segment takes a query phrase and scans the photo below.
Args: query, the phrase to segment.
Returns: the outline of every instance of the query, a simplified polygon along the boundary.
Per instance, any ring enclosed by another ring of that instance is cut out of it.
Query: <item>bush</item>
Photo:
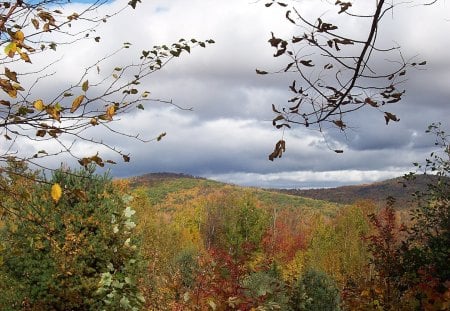
[[[8,200],[8,207],[17,213],[9,214],[0,233],[4,249],[2,254],[3,264],[0,268],[0,279],[11,281],[6,293],[0,296],[0,309],[7,310],[27,309],[33,310],[137,310],[143,301],[136,284],[136,276],[139,270],[138,255],[132,231],[135,225],[132,220],[133,210],[125,205],[130,202],[130,197],[121,197],[115,190],[108,176],[95,175],[93,169],[72,172],[58,170],[47,183],[32,184],[26,191],[29,195],[27,200]],[[63,192],[60,198],[51,194],[51,185],[59,184]],[[15,186],[21,186],[19,181]]]
[[[339,304],[340,302],[340,294],[335,281],[323,272],[311,269],[308,269],[299,280],[293,291],[293,295],[291,298],[291,309],[297,311],[303,310],[312,311],[333,311],[340,310]]]

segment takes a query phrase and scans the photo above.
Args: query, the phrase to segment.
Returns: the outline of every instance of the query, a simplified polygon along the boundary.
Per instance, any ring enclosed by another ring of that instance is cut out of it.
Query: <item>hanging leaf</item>
[[[301,60],[300,63],[305,66],[309,67],[313,67],[314,65],[312,64],[312,60]]]
[[[294,64],[294,62],[292,62],[288,64],[284,70],[284,72],[287,72]]]
[[[387,126],[390,120],[397,122],[401,120],[397,118],[397,116],[391,113],[387,112],[385,112],[385,117],[384,115],[386,123]]]
[[[285,141],[283,140],[279,140],[276,145],[273,152],[269,155],[269,160],[272,161],[276,158],[281,158],[283,153],[286,150],[285,145]]]
[[[56,204],[57,203],[58,203],[62,195],[62,190],[61,186],[57,183],[55,183],[51,188],[51,196]]]
[[[157,137],[157,141],[161,141],[162,138],[166,136],[166,133],[164,132],[162,133]]]
[[[60,111],[56,105],[53,107],[47,107],[46,112],[54,119],[58,121],[60,121]]]
[[[40,137],[44,137],[46,134],[47,133],[46,130],[43,130],[41,129],[36,132],[36,136]]]
[[[19,30],[20,31],[15,32],[14,35],[14,39],[21,43],[23,42],[25,37],[23,32]]]
[[[39,22],[38,20],[33,18],[32,20],[31,18],[31,21],[36,30],[40,29],[39,28]]]
[[[266,71],[261,70],[257,69],[256,68],[256,73],[262,75],[268,74],[268,72]]]
[[[281,120],[285,120],[284,116],[283,115],[279,115],[272,120],[273,126],[276,126],[276,122]]]
[[[76,97],[73,102],[71,107],[70,112],[73,113],[78,109],[82,102],[85,96],[83,95],[79,95],[81,96]]]
[[[89,87],[89,83],[87,79],[86,82],[85,80],[82,85],[82,89],[85,93],[87,91]]]
[[[5,69],[5,73],[6,77],[7,77],[11,80],[18,83],[17,77],[17,73],[13,71],[10,71],[6,66]]]
[[[279,113],[281,112],[276,109],[274,104],[272,104],[272,108],[273,112],[278,113]]]
[[[34,108],[39,111],[45,110],[44,109],[45,107],[42,100],[38,99],[40,100],[36,100],[33,104]]]
[[[368,104],[373,107],[379,107],[378,103],[370,98],[366,98],[364,102],[367,104]]]
[[[342,130],[346,127],[346,124],[341,120],[333,120],[332,122]]]
[[[17,50],[17,46],[15,42],[10,42],[4,49],[5,54],[9,56],[7,57],[13,58]]]
[[[113,116],[115,115],[115,107],[116,106],[112,105],[107,108],[106,113],[107,120],[111,121]]]

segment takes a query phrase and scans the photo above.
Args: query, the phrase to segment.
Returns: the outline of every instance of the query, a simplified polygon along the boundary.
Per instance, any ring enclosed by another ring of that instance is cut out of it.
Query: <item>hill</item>
[[[325,215],[332,215],[340,208],[340,204],[319,199],[310,198],[288,193],[279,192],[251,187],[244,187],[233,185],[185,174],[167,173],[150,173],[130,178],[130,183],[132,187],[144,187],[152,204],[162,207],[168,205],[167,201],[188,202],[195,199],[197,200],[207,196],[213,192],[218,191],[223,191],[231,195],[235,194],[246,193],[254,197],[265,206],[280,209],[300,209],[304,211],[319,211]]]
[[[434,181],[436,176],[424,175],[417,175],[415,179],[411,181],[407,181],[402,177],[387,180],[370,184],[345,186],[335,188],[302,190],[298,189],[289,189],[275,190],[283,193],[338,203],[343,204],[351,204],[359,200],[371,200],[382,205],[386,202],[386,198],[390,196],[395,197],[398,208],[405,208],[411,205],[414,193],[418,191],[421,192],[426,190],[427,184]]]

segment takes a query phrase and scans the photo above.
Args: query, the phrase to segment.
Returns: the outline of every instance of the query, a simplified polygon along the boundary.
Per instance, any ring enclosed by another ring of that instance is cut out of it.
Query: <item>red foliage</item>
[[[284,263],[288,262],[293,259],[297,251],[306,249],[307,245],[307,235],[300,227],[298,223],[287,223],[284,219],[278,218],[275,222],[274,227],[268,229],[265,234],[262,241],[262,245],[265,252],[268,256],[276,259]]]
[[[392,308],[399,301],[399,293],[398,289],[400,285],[402,274],[402,263],[400,247],[401,235],[403,231],[403,227],[398,224],[395,212],[393,205],[395,201],[392,199],[388,199],[387,206],[380,211],[378,215],[370,215],[370,220],[376,233],[367,237],[368,242],[368,248],[371,253],[372,257],[371,261],[376,272],[376,278],[373,284],[375,288],[375,292],[380,294],[380,299],[386,309]]]
[[[174,310],[183,310],[190,309],[189,306],[194,306],[200,310],[210,310],[210,300],[215,304],[217,310],[229,310],[233,309],[240,310],[251,310],[251,301],[244,295],[244,289],[241,285],[242,279],[247,273],[242,262],[235,260],[228,252],[218,249],[210,249],[207,256],[200,257],[200,272],[197,276],[195,284],[190,293],[190,297],[189,301],[178,303]]]

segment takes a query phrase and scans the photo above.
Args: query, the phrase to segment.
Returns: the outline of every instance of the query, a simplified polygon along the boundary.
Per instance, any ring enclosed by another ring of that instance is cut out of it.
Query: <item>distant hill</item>
[[[378,204],[384,205],[387,197],[391,196],[396,199],[396,205],[400,208],[405,208],[410,206],[412,201],[412,194],[418,191],[422,192],[427,189],[427,184],[436,179],[436,176],[424,175],[417,175],[413,181],[407,181],[402,177],[396,178],[374,183],[361,185],[345,186],[335,188],[302,190],[298,189],[289,189],[275,190],[283,193],[316,199],[345,204],[351,204],[359,200],[363,200],[368,199],[373,201]]]
[[[157,173],[148,173],[143,175],[132,177],[130,178],[131,184],[132,186],[145,185],[150,185],[164,181],[170,180],[181,179],[196,179],[205,180],[205,178],[193,176],[194,175],[179,173],[159,172]]]
[[[177,203],[184,202],[205,197],[209,194],[216,191],[223,191],[230,194],[243,193],[250,194],[263,204],[272,208],[281,209],[297,209],[312,212],[317,211],[324,215],[332,216],[335,212],[341,208],[341,204],[305,197],[251,187],[244,187],[233,185],[185,174],[167,173],[151,173],[129,178],[132,187],[145,187],[151,203],[162,208],[170,201],[176,198]]]

